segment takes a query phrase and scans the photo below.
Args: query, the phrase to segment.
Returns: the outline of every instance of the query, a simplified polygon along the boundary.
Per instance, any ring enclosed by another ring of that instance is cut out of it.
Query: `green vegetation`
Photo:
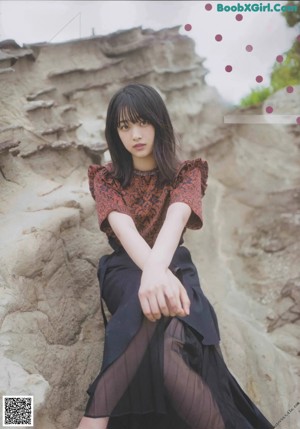
[[[291,85],[300,85],[300,43],[296,40],[293,44],[290,50],[285,53],[285,60],[281,63],[277,63],[273,66],[273,70],[271,74],[271,85],[274,91],[276,91],[286,86]]]
[[[300,12],[299,1],[288,1],[286,5],[291,5],[295,6],[297,5],[298,7],[296,12],[284,12],[280,13],[284,16],[289,27],[293,27],[299,23],[300,21]]]
[[[241,106],[246,107],[260,105],[265,99],[269,97],[272,93],[271,89],[268,87],[264,87],[262,88],[256,89],[252,89],[251,93],[247,96],[242,99],[240,103]]]
[[[254,106],[260,104],[273,93],[287,86],[300,85],[300,40],[295,40],[291,48],[283,54],[285,60],[281,63],[275,62],[272,69],[270,87],[262,87],[258,89],[252,89],[251,93],[240,101],[240,105],[244,107]],[[292,27],[296,25],[300,28],[300,2],[290,1],[285,5],[298,5],[298,9],[297,12],[282,12],[282,14],[286,20],[288,26]]]

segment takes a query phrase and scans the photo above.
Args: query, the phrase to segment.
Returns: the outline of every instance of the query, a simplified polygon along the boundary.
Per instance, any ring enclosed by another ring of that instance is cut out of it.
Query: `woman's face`
[[[132,156],[133,160],[133,164],[135,168],[143,168],[144,165],[146,169],[149,164],[150,168],[155,168],[150,165],[154,163],[153,153],[153,149],[155,136],[155,130],[154,126],[145,120],[141,119],[137,122],[132,122],[126,119],[121,118],[120,124],[117,128],[119,136],[124,146],[127,150]]]

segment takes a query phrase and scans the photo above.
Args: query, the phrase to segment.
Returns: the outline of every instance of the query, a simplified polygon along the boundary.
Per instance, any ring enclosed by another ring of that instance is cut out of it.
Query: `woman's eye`
[[[140,121],[141,125],[147,125],[149,122],[146,120],[142,120]]]

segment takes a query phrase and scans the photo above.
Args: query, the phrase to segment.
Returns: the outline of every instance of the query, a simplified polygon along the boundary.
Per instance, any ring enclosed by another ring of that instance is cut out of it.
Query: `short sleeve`
[[[109,166],[102,166],[94,164],[89,166],[88,170],[89,188],[92,196],[96,203],[96,207],[100,230],[106,233],[112,232],[109,224],[107,218],[110,212],[116,211],[130,215],[129,209],[127,207],[122,195],[122,189],[120,183],[111,175]]]
[[[208,169],[208,162],[199,158],[191,161],[184,161],[181,165],[177,174],[173,187],[170,193],[170,204],[177,202],[183,202],[189,205],[192,211],[191,215],[187,223],[186,227],[192,229],[199,229],[203,226],[202,205],[202,199],[205,193],[207,187]]]

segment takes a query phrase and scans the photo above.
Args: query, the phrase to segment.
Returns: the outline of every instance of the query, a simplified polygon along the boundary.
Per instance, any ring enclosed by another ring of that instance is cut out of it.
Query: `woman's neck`
[[[157,166],[157,165],[153,157],[149,157],[141,158],[133,157],[133,165],[134,169],[142,171],[147,171],[155,169]]]

